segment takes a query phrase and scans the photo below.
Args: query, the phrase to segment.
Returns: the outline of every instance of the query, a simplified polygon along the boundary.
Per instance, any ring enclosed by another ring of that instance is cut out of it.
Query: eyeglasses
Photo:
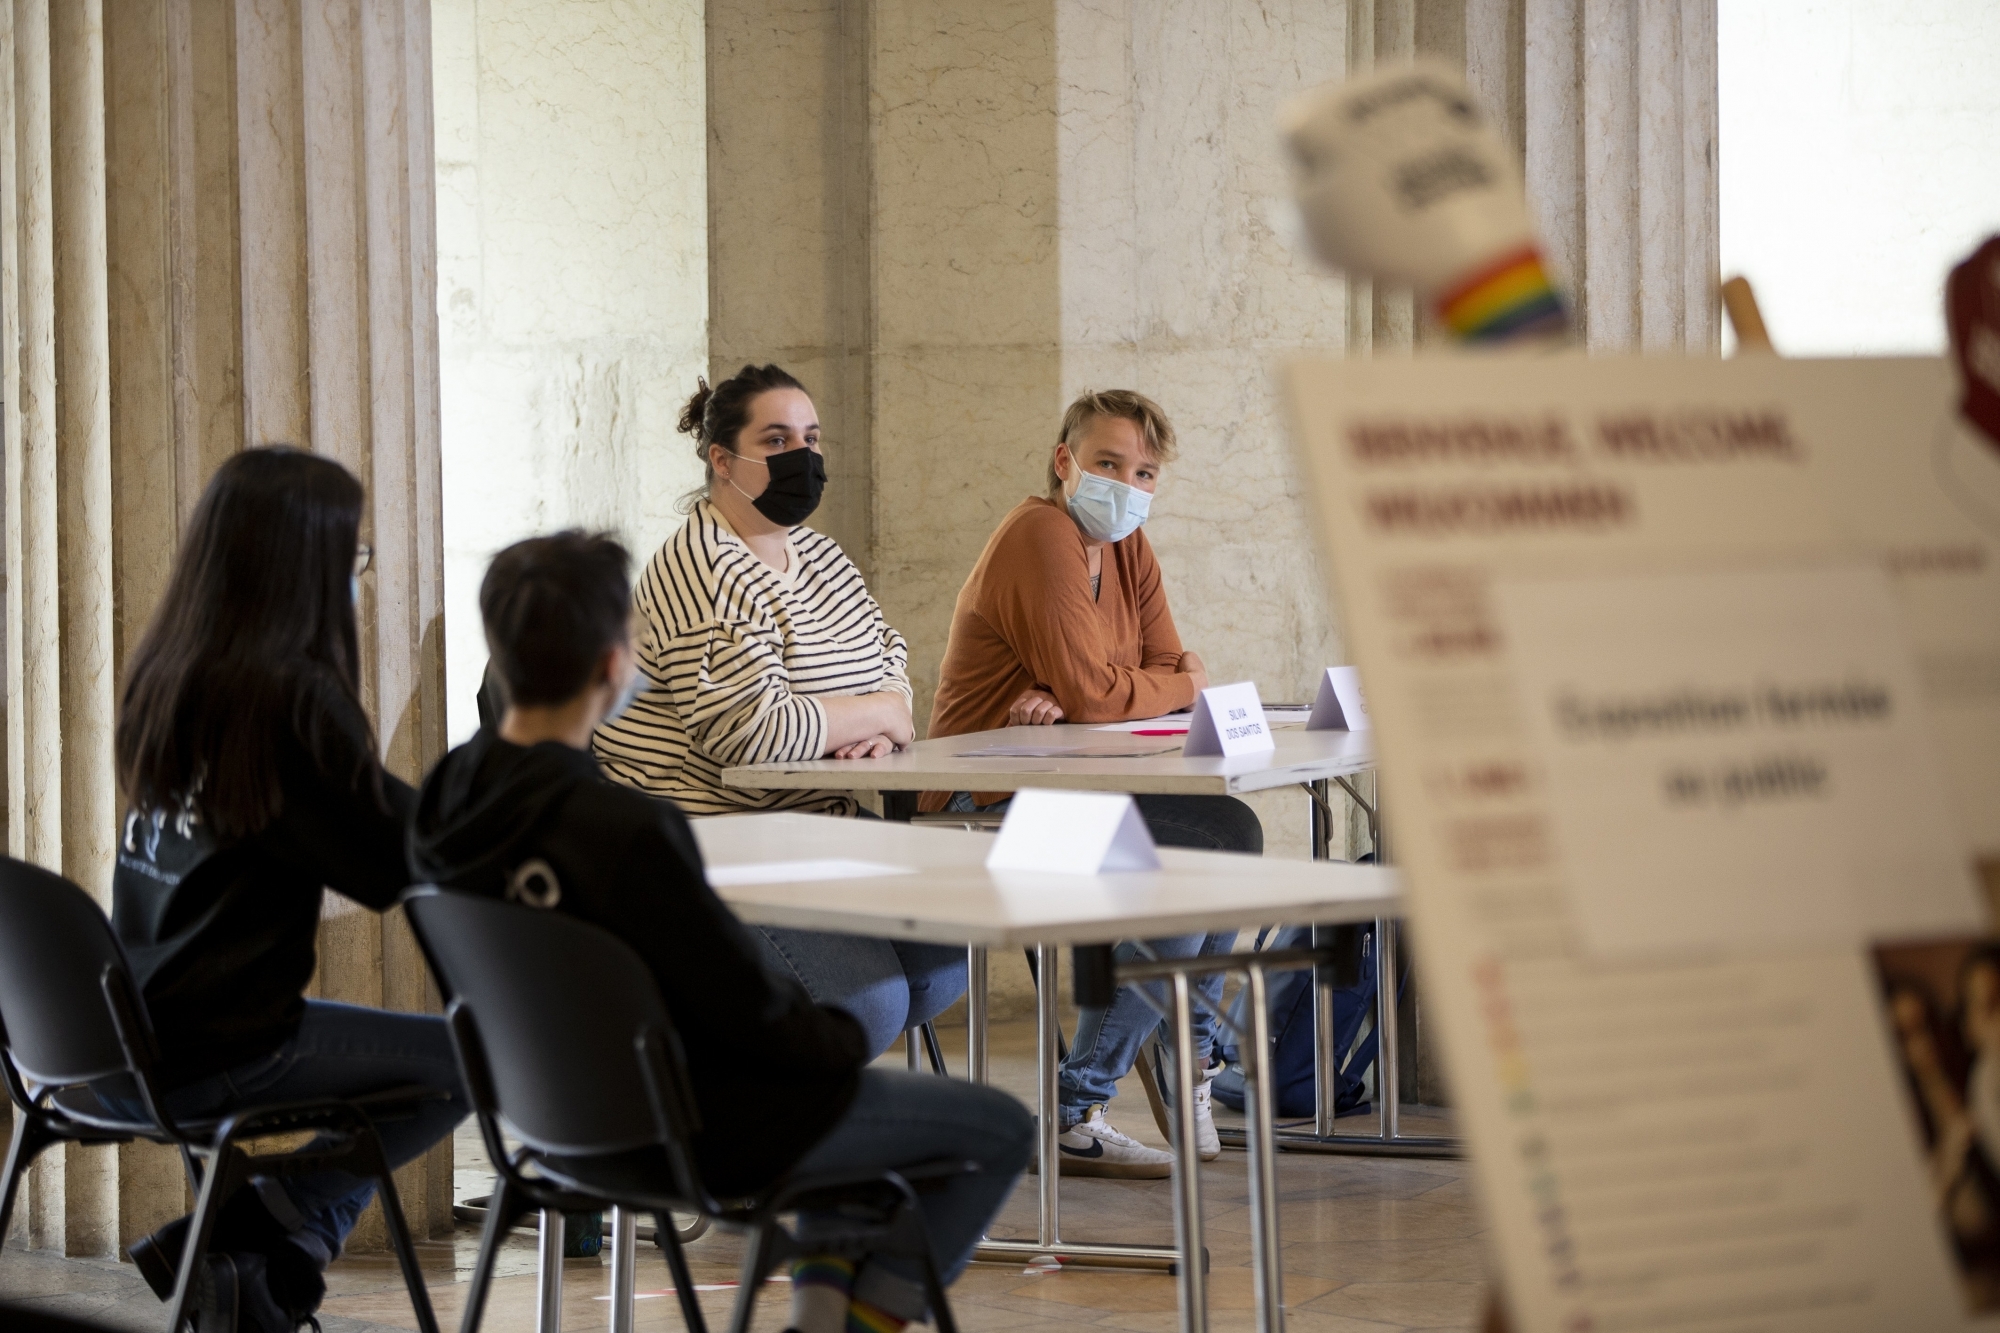
[[[372,559],[372,547],[366,544],[359,544],[357,549],[353,567],[353,575],[358,578],[369,569]]]

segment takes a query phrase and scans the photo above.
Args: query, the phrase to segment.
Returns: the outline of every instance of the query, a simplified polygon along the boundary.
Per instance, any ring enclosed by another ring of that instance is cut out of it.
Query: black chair
[[[731,1333],[747,1333],[762,1283],[779,1264],[799,1253],[780,1216],[803,1209],[838,1207],[853,1216],[875,1250],[920,1260],[939,1333],[957,1333],[913,1184],[975,1171],[975,1162],[939,1161],[903,1171],[793,1176],[750,1199],[718,1199],[707,1189],[694,1162],[690,1141],[700,1125],[678,1036],[653,977],[637,953],[609,932],[572,917],[470,894],[419,886],[404,897],[405,910],[448,998],[447,1015],[464,1076],[497,1175],[460,1333],[477,1333],[499,1243],[529,1210],[599,1211],[609,1207],[652,1212],[689,1330],[706,1333],[692,1278],[669,1213],[695,1211],[749,1232]],[[523,1145],[510,1154],[501,1135],[503,1124]],[[613,1309],[629,1308],[630,1291],[615,1291]]]
[[[108,1144],[143,1140],[176,1146],[199,1197],[173,1295],[169,1333],[178,1333],[189,1321],[197,1294],[196,1276],[222,1204],[253,1175],[292,1176],[334,1168],[375,1179],[391,1239],[423,1333],[437,1333],[437,1326],[391,1174],[369,1116],[391,1118],[443,1093],[409,1086],[349,1100],[245,1107],[211,1119],[177,1120],[166,1112],[155,1075],[156,1040],[121,949],[102,910],[81,889],[56,874],[12,858],[0,857],[0,1069],[16,1109],[15,1130],[0,1191],[0,1240],[4,1240],[20,1180],[39,1153],[54,1143]],[[248,1139],[310,1130],[330,1141],[310,1152],[253,1158],[237,1145]],[[144,1108],[143,1116],[131,1116],[99,1100],[98,1091]]]

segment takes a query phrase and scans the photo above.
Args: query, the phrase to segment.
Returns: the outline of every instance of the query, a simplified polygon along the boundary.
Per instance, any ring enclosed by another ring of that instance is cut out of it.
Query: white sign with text
[[[1747,1310],[1774,1333],[1996,1327],[1990,1268],[1952,1246],[1968,1193],[1936,1187],[1958,1130],[1924,1126],[1908,1094],[1970,1106],[1931,1038],[1955,1028],[1957,964],[1924,964],[1920,992],[1883,1004],[1889,972],[1871,945],[1961,933],[1980,919],[1963,834],[2000,858],[2000,521],[1965,475],[2000,458],[1955,455],[1958,388],[1941,360],[1576,356],[1300,361],[1290,374],[1303,474],[1323,539],[1341,626],[1383,724],[1380,783],[1393,817],[1412,936],[1514,1328],[1567,1330],[1715,1325]]]
[[[1155,845],[1132,797],[1128,794],[1027,788],[1015,793],[985,864],[990,870],[1016,870],[1085,875],[1107,872],[1156,870],[1160,867]]]
[[[1494,582],[1498,626],[1513,648],[1516,692],[1535,757],[1548,776],[1548,804],[1587,950],[1596,954],[1834,944],[1977,929],[1982,921],[1923,715],[1919,681],[1886,574],[1876,567],[1836,565]]]
[[[1316,698],[1306,724],[1307,731],[1326,730],[1365,731],[1371,726],[1361,687],[1358,668],[1350,665],[1328,667],[1323,674]]]
[[[1254,681],[1205,688],[1197,698],[1182,751],[1185,756],[1233,756],[1270,751],[1275,746]]]

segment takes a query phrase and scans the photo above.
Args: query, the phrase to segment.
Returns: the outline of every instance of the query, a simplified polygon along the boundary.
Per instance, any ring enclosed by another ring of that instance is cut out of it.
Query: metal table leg
[[[1275,1081],[1269,1059],[1267,972],[1306,968],[1321,960],[1315,951],[1277,950],[1262,954],[1241,954],[1120,964],[1118,977],[1129,984],[1149,979],[1166,980],[1171,990],[1170,1007],[1147,1000],[1172,1023],[1175,1048],[1175,1223],[1182,1262],[1177,1270],[1181,1333],[1207,1333],[1206,1270],[1201,1204],[1199,1148],[1196,1138],[1193,1077],[1194,1057],[1190,1019],[1195,999],[1190,976],[1215,971],[1244,973],[1250,1022],[1247,1031],[1222,1012],[1216,1020],[1232,1032],[1246,1052],[1246,1122],[1248,1138],[1253,1282],[1258,1333],[1283,1333],[1282,1257],[1275,1162],[1277,1148],[1272,1117],[1275,1110]]]
[[[1284,1130],[1276,1135],[1281,1145],[1295,1150],[1374,1155],[1421,1156],[1457,1156],[1461,1141],[1453,1136],[1405,1135],[1400,1132],[1400,1063],[1398,921],[1384,919],[1376,921],[1377,974],[1377,1083],[1378,1131],[1373,1134],[1336,1134],[1337,1073],[1340,1054],[1333,1046],[1333,994],[1336,984],[1333,965],[1324,964],[1314,967],[1314,1014],[1315,1116],[1311,1131]],[[1314,860],[1331,859],[1335,821],[1330,784],[1336,781],[1367,819],[1372,846],[1379,863],[1388,863],[1379,799],[1368,802],[1348,778],[1308,782],[1310,838]],[[1236,1147],[1244,1142],[1242,1130],[1221,1130],[1224,1142]],[[1325,945],[1324,931],[1314,930],[1314,945]]]
[[[1257,1333],[1283,1333],[1282,1252],[1279,1233],[1279,1203],[1275,1171],[1276,1148],[1273,1123],[1276,1111],[1274,1078],[1269,1053],[1269,1026],[1266,978],[1262,967],[1251,965],[1246,976],[1250,1030],[1240,1048],[1247,1054],[1246,1115],[1248,1138],[1248,1177]]]
[[[635,1333],[635,1307],[637,1219],[633,1210],[615,1206],[611,1211],[612,1236],[610,1333]]]
[[[1172,1004],[1175,1044],[1175,1229],[1178,1248],[1183,1259],[1178,1270],[1180,1333],[1207,1333],[1206,1271],[1202,1259],[1204,1244],[1200,1186],[1200,1164],[1194,1102],[1194,1053],[1191,1026],[1192,1009],[1188,974],[1177,970],[1171,978]]]
[[[1037,1007],[1037,1094],[1039,1159],[1037,1239],[1031,1242],[982,1238],[975,1257],[990,1260],[1013,1260],[1049,1254],[1089,1263],[1170,1269],[1176,1267],[1180,1251],[1174,1247],[1062,1241],[1060,1232],[1059,1055],[1060,1028],[1058,1007],[1059,949],[1053,945],[1035,947]],[[981,965],[972,981],[983,981],[986,969]]]
[[[1047,946],[1037,946],[1037,1098],[1039,1145],[1039,1205],[1038,1244],[1052,1246],[1059,1236],[1060,1127],[1059,1122],[1059,1071],[1056,1045],[1060,1034],[1058,1003],[1058,949]]]
[[[540,1211],[540,1229],[537,1286],[537,1333],[561,1333],[564,1217],[559,1210],[545,1209]]]
[[[968,1077],[971,1082],[982,1085],[988,1083],[988,1015],[989,983],[987,950],[981,946],[968,947],[967,1023],[968,1029]]]
[[[1398,922],[1392,918],[1377,918],[1375,922],[1377,1031],[1378,1035],[1376,1067],[1380,1107],[1380,1136],[1391,1143],[1399,1137],[1400,1091],[1399,1016],[1399,968],[1396,944]]]

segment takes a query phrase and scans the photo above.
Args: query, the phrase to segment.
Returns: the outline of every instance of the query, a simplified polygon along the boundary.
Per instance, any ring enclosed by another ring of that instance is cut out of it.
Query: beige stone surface
[[[1635,0],[1586,5],[1580,0],[1528,0],[1525,11],[1524,121],[1528,195],[1551,259],[1574,300],[1584,340],[1591,349],[1715,351],[1719,347],[1716,0],[1644,5]]]
[[[692,444],[674,433],[674,418],[706,365],[707,269],[702,5],[686,0],[636,5],[599,0],[438,0],[433,7],[438,161],[438,297],[444,414],[444,529],[451,732],[460,738],[476,727],[475,697],[485,656],[477,609],[477,586],[492,552],[524,536],[572,525],[617,530],[643,561],[679,524],[673,501],[699,478]]]
[[[63,871],[96,896],[107,896],[119,801],[110,758],[117,674],[153,609],[187,514],[213,466],[245,443],[293,442],[340,458],[369,488],[363,536],[376,550],[361,602],[362,687],[392,771],[415,778],[443,744],[428,0],[360,6],[303,6],[283,0],[238,0],[194,6],[163,0],[18,0],[4,10],[0,144],[0,315],[10,332],[5,368],[9,851]],[[173,1154],[130,1146],[47,1154],[22,1209],[34,1244],[101,1255],[182,1210],[185,1192]],[[329,928],[320,976],[333,991],[409,1009],[436,1004],[407,937],[368,915]],[[449,1145],[403,1172],[405,1203],[420,1231],[449,1220]]]
[[[871,6],[833,0],[738,0],[709,8],[707,26],[709,360],[712,378],[733,373],[747,362],[783,364],[811,390],[819,413],[829,486],[812,525],[836,539],[867,576],[873,573],[870,344],[873,336],[871,134],[868,76]]]

